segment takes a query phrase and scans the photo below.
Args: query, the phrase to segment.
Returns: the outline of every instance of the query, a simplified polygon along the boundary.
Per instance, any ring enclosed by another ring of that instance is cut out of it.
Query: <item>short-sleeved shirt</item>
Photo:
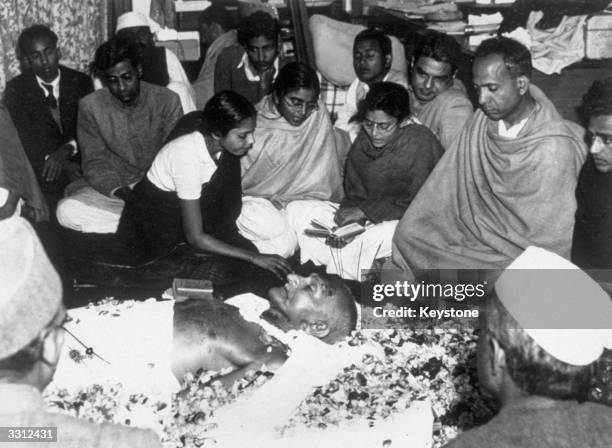
[[[194,131],[171,141],[162,148],[155,158],[147,174],[147,178],[156,186],[163,191],[175,191],[180,200],[196,200],[200,198],[202,185],[208,182],[216,170],[217,165],[209,153],[204,137],[200,132]]]

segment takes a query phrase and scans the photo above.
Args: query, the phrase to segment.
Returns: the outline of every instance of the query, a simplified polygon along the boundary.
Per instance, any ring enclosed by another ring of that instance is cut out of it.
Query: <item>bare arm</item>
[[[174,304],[173,352],[173,372],[180,381],[186,372],[195,372],[200,369],[219,371],[230,369],[229,373],[216,378],[229,385],[245,376],[248,371],[261,369],[263,365],[272,370],[278,368],[286,359],[286,348],[267,336],[259,325],[244,320],[237,308],[212,298],[194,299]]]
[[[285,259],[276,255],[264,255],[228,244],[208,234],[203,231],[202,218],[199,200],[188,200],[180,199],[180,204],[183,222],[183,227],[187,241],[192,246],[205,251],[247,261],[272,272],[280,277],[292,271],[291,267]]]

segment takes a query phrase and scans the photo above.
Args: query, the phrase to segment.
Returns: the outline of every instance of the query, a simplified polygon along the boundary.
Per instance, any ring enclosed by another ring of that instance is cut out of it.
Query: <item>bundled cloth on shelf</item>
[[[542,11],[532,11],[527,19],[526,29],[520,27],[509,33],[505,33],[506,36],[520,41],[531,50],[534,68],[546,74],[560,73],[562,69],[582,59],[585,54],[584,26],[587,15],[573,16],[565,16],[556,28],[541,30],[535,27],[545,15]]]

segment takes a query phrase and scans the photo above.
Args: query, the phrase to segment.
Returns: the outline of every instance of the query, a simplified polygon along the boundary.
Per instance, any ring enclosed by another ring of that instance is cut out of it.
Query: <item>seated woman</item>
[[[143,180],[136,185],[125,206],[120,222],[117,235],[123,243],[151,255],[164,254],[179,244],[186,242],[197,251],[209,254],[216,264],[208,279],[219,284],[227,283],[236,277],[268,277],[264,270],[270,271],[280,278],[292,270],[286,259],[275,255],[263,255],[248,241],[238,234],[236,220],[241,210],[240,160],[252,147],[256,115],[255,108],[244,98],[235,92],[225,91],[217,94],[206,104],[196,130],[173,139],[160,150]],[[262,288],[273,286],[262,281]]]
[[[243,211],[237,223],[242,235],[251,240],[261,252],[291,256],[297,247],[297,237],[286,221],[286,206],[293,201],[306,199],[329,200],[339,200],[342,194],[341,169],[344,156],[349,147],[348,138],[334,133],[328,112],[319,100],[320,85],[315,70],[302,64],[291,63],[281,68],[273,86],[273,92],[257,104],[258,114],[254,147],[242,160]]]
[[[345,279],[360,280],[362,269],[370,269],[375,259],[391,256],[392,238],[397,223],[445,150],[431,131],[410,119],[409,98],[405,89],[396,83],[380,82],[373,85],[352,120],[361,122],[361,131],[349,151],[345,170],[344,187],[345,197],[339,204],[317,201],[305,201],[291,206],[288,210],[289,220],[299,239],[302,262],[310,260],[317,264],[327,266],[327,272],[336,273]],[[375,225],[359,235],[342,248],[333,249],[322,239],[305,235],[303,230],[309,227],[313,217],[330,227],[369,221]]]

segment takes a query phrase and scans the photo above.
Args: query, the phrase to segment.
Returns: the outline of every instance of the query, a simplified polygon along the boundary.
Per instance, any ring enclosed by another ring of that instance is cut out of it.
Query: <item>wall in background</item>
[[[96,49],[107,37],[107,0],[1,0],[0,5],[0,91],[3,91],[7,80],[19,74],[19,63],[15,49],[16,43],[20,32],[26,27],[36,23],[41,23],[50,27],[59,37],[58,45],[62,53],[61,63],[72,68],[87,72]]]

